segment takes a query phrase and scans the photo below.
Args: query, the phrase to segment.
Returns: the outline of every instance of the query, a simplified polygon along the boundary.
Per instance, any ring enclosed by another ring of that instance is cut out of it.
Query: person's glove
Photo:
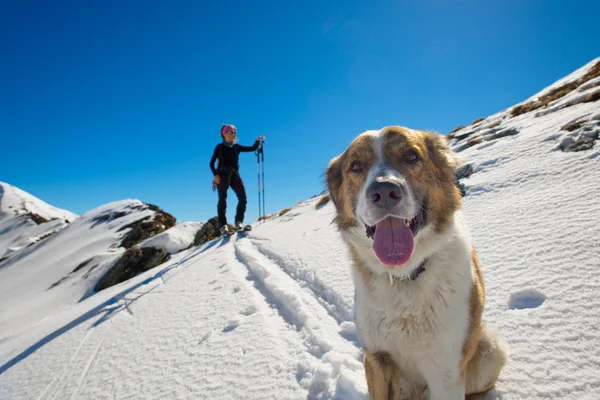
[[[217,187],[220,183],[220,176],[216,174],[212,182],[212,191],[214,192],[217,188]]]

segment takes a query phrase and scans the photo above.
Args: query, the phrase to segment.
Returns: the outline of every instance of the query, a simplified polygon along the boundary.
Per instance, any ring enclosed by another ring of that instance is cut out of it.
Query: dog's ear
[[[342,154],[332,159],[329,164],[326,173],[326,181],[330,197],[337,209],[339,210],[340,202],[340,192],[343,180],[342,165]]]
[[[458,158],[450,149],[445,138],[433,132],[426,132],[426,143],[429,155],[431,159],[438,168],[442,170],[454,170],[460,162]]]
[[[351,203],[346,198],[345,193],[344,176],[343,172],[344,154],[343,154],[331,160],[326,172],[326,181],[330,197],[333,202],[336,209],[336,214],[334,221],[340,230],[348,229],[355,224]]]
[[[434,180],[440,191],[436,197],[440,210],[440,214],[443,207],[445,214],[455,209],[459,206],[461,196],[458,187],[456,177],[456,168],[459,163],[459,159],[450,148],[445,138],[435,133],[429,132],[426,134],[425,141],[429,155],[434,167]]]

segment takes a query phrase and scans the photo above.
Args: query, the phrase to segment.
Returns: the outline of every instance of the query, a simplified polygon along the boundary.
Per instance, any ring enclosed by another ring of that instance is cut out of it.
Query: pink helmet
[[[225,133],[232,133],[237,134],[237,130],[235,126],[231,124],[223,124],[220,131],[222,137],[223,137]]]

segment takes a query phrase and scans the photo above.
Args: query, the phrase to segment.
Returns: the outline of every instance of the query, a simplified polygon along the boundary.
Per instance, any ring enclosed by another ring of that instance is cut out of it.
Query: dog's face
[[[341,231],[355,235],[362,230],[362,236],[372,237],[372,249],[381,263],[390,266],[403,265],[409,261],[412,253],[415,239],[426,227],[435,233],[443,232],[460,203],[460,195],[454,181],[455,161],[443,138],[431,132],[416,131],[401,127],[388,127],[378,131],[368,131],[358,136],[342,154],[331,161],[326,174],[329,193],[337,209],[336,222]]]

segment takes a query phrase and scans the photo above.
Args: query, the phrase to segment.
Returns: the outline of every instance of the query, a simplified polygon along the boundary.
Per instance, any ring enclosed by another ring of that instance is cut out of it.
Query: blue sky
[[[322,174],[329,160],[341,152],[358,132],[393,124],[448,133],[456,126],[504,109],[526,98],[600,55],[600,42],[597,30],[598,1],[513,0],[492,2],[470,1],[271,1],[208,2],[200,1],[110,1],[2,2],[0,6],[0,178],[56,206],[79,214],[110,201],[133,198],[158,205],[181,220],[204,220],[216,215],[216,194],[211,191],[212,175],[208,165],[223,122],[237,125],[241,144],[252,144],[257,135],[265,135],[265,185],[267,213],[276,211],[323,191]],[[257,162],[254,153],[242,154],[241,171],[249,197],[246,223],[257,219]],[[232,220],[236,203],[235,196],[230,190],[228,216]]]

